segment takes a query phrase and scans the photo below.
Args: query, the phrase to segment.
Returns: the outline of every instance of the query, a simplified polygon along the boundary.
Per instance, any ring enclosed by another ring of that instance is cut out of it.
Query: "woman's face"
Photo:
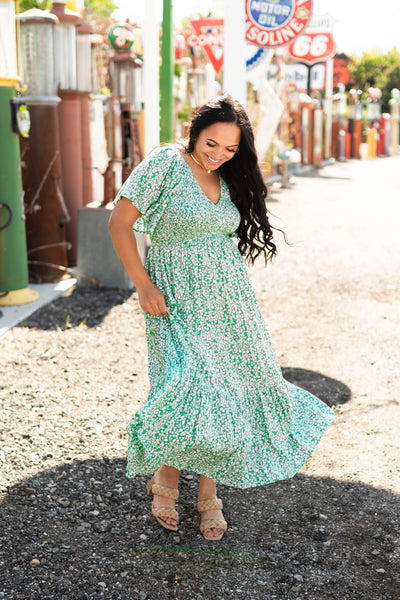
[[[216,170],[224,163],[232,159],[239,147],[241,132],[239,126],[234,123],[217,122],[201,131],[194,145],[194,154],[196,158],[206,170]]]

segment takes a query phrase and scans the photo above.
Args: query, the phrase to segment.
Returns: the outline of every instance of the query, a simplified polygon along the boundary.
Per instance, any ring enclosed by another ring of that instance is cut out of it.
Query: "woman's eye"
[[[236,152],[236,150],[234,149],[228,149],[228,153],[229,152],[233,154],[237,153]]]
[[[207,146],[211,147],[212,148],[216,147],[215,146],[215,144],[210,144],[212,143],[207,142]]]

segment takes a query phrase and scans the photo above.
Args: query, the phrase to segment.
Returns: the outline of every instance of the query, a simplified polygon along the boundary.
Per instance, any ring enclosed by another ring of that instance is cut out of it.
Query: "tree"
[[[86,9],[88,9],[94,13],[103,17],[109,19],[114,11],[119,7],[115,4],[113,0],[84,0],[84,5]]]
[[[37,9],[46,10],[50,9],[53,3],[52,0],[20,0],[19,5],[19,12],[24,12],[31,9],[35,8]]]
[[[90,12],[105,18],[105,19],[109,19],[114,11],[118,8],[113,0],[84,0],[84,5]],[[51,9],[54,0],[20,0],[19,5],[20,13],[33,8],[44,10]]]
[[[379,74],[380,70],[386,68],[385,57],[376,50],[364,51],[361,57],[351,57],[352,61],[348,67],[351,74],[353,82],[352,85],[364,91],[370,87],[375,87],[377,74]]]
[[[391,90],[394,88],[400,89],[400,63],[391,66],[385,73],[386,81],[382,84],[378,85],[382,91],[382,108],[383,112],[390,112],[390,108],[389,101],[391,97]]]
[[[394,47],[384,55],[377,50],[372,50],[364,52],[361,57],[352,57],[352,63],[349,64],[349,70],[352,76],[352,86],[360,89],[366,93],[369,87],[378,87],[382,92],[382,111],[389,112],[389,103],[391,89],[396,88],[400,88],[400,52]]]
[[[100,82],[101,89],[109,89],[111,85],[110,82],[110,74],[108,66],[111,50],[110,46],[107,40],[109,32],[115,21],[111,16],[114,11],[117,7],[112,0],[84,0],[84,8],[83,15],[84,21],[92,26],[95,33],[103,37],[103,43],[98,46],[97,55],[97,70]]]

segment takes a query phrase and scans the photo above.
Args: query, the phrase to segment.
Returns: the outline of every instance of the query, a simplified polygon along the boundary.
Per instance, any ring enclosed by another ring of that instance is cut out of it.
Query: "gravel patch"
[[[181,520],[179,532],[166,532],[152,518],[143,476],[130,481],[125,477],[126,427],[133,412],[145,401],[148,387],[144,321],[135,293],[104,289],[74,289],[8,332],[1,340],[0,417],[0,600],[56,599],[159,600],[245,600],[398,600],[400,585],[400,502],[398,429],[399,403],[397,394],[399,305],[398,282],[400,244],[395,224],[399,187],[389,168],[398,173],[398,159],[367,164],[352,162],[325,168],[322,175],[296,179],[290,190],[273,190],[271,208],[295,245],[288,248],[281,242],[279,258],[265,271],[261,262],[249,271],[287,379],[315,393],[335,409],[336,417],[310,461],[293,479],[249,490],[219,486],[229,528],[222,541],[211,545],[200,536],[196,504],[197,474],[182,472],[179,505]],[[374,209],[377,189],[373,182],[385,178],[387,190],[377,217]]]

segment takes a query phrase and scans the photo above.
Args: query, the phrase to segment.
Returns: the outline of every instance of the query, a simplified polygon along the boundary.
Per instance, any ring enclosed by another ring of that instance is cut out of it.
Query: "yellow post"
[[[377,132],[375,128],[373,127],[369,127],[371,128],[368,128],[366,139],[368,148],[367,158],[370,159],[375,159],[376,157],[377,142],[376,138]]]

